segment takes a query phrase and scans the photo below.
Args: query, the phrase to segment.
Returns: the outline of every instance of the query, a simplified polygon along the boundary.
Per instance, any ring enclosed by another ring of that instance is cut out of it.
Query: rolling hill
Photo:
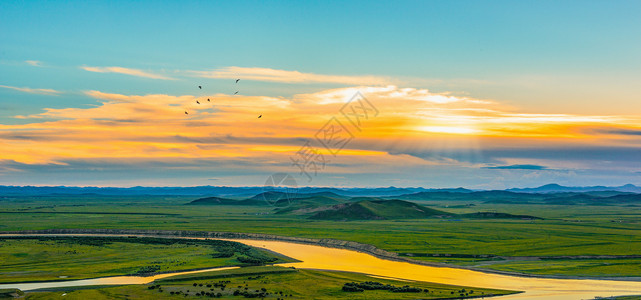
[[[339,204],[327,207],[315,213],[309,217],[310,219],[327,220],[374,220],[397,219],[416,219],[439,216],[444,217],[454,216],[454,214],[429,208],[410,202],[399,200],[362,200],[362,201]]]
[[[277,191],[267,191],[243,200],[237,200],[218,197],[210,197],[200,198],[187,203],[189,205],[233,205],[256,206],[260,206],[273,205],[277,207],[284,207],[292,205],[290,204],[303,205],[308,205],[320,206],[341,203],[350,198],[348,197],[339,195],[332,192],[326,192],[308,193],[289,195],[283,192]]]
[[[248,199],[258,200],[277,201],[284,199],[298,199],[316,197],[325,197],[339,199],[349,199],[349,197],[336,194],[336,193],[327,191],[306,193],[292,193],[288,194],[284,192],[278,191],[268,191],[256,195]]]
[[[237,205],[235,204],[240,201],[236,200],[235,200],[217,197],[208,197],[204,198],[201,198],[187,203],[187,205]]]
[[[320,207],[330,205],[334,205],[347,202],[343,199],[321,196],[312,196],[312,197],[289,199],[283,199],[276,202],[274,206],[278,207],[275,213],[278,214],[288,214],[286,213],[298,214],[298,215],[307,213]]]
[[[641,194],[636,194],[628,192],[612,191],[562,192],[537,193],[531,192],[520,192],[496,190],[492,191],[455,192],[423,192],[401,195],[397,199],[416,201],[479,201],[484,203],[503,204],[540,204],[563,205],[611,205],[637,203],[641,203]]]
[[[451,200],[474,201],[521,201],[540,200],[550,196],[549,195],[532,193],[521,193],[497,190],[491,191],[460,192],[443,191],[436,192],[420,192],[411,194],[407,194],[396,197],[397,199],[410,200]]]
[[[527,215],[515,215],[506,213],[490,212],[479,212],[475,213],[471,213],[458,215],[463,218],[476,219],[510,219],[531,220],[543,220],[543,218]]]
[[[197,199],[185,204],[186,205],[228,205],[251,206],[265,206],[269,204],[263,200],[247,199],[243,200],[239,200],[229,199],[217,197],[207,197],[205,198],[201,198]]]
[[[357,196],[351,197],[339,194],[332,191],[324,191],[304,193],[286,193],[282,191],[271,191],[263,192],[242,200],[229,199],[218,196],[201,198],[191,201],[189,205],[231,205],[264,206],[271,205],[285,209],[277,212],[281,214],[289,212],[304,213],[296,210],[316,211],[322,206],[342,204],[348,202],[357,202],[368,201],[374,203],[381,203],[381,201],[397,200],[416,201],[475,201],[490,204],[530,204],[565,205],[641,205],[641,194],[617,191],[558,192],[542,193],[506,191],[507,190],[475,191],[463,189],[449,189],[447,190],[434,190],[405,194],[395,197],[377,197]]]

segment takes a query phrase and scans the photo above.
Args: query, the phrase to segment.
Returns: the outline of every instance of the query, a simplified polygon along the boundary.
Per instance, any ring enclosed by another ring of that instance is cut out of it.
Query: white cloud
[[[18,91],[34,94],[49,95],[53,95],[55,96],[60,94],[63,92],[51,89],[36,89],[25,87],[17,87],[2,85],[0,85],[0,88],[12,89]]]
[[[41,67],[43,66],[41,61],[35,60],[25,60],[25,64],[26,63],[32,66]]]
[[[231,66],[209,71],[187,71],[195,77],[234,79],[242,79],[260,81],[292,83],[335,83],[349,85],[381,85],[386,84],[390,81],[386,78],[378,76],[358,76],[336,75],[328,75],[309,73],[304,73],[297,71],[282,70],[267,68],[261,68],[255,67],[251,68]]]
[[[84,66],[80,68],[90,72],[105,73],[116,73],[140,77],[155,79],[168,80],[174,80],[174,78],[169,77],[136,69],[113,66],[114,67],[96,67]]]

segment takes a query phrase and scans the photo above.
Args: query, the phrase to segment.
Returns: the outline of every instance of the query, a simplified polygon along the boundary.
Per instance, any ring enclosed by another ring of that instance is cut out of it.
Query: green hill
[[[278,191],[268,191],[256,195],[248,199],[257,200],[266,200],[272,202],[289,199],[289,200],[306,198],[317,197],[325,197],[339,199],[348,199],[349,197],[344,196],[331,192],[325,192],[303,193],[294,193],[288,194],[284,192]]]
[[[602,198],[604,202],[608,203],[617,204],[639,203],[641,203],[641,194],[626,194],[622,195],[617,195],[609,197]]]
[[[547,204],[558,205],[577,205],[581,204],[590,205],[597,204],[600,202],[596,200],[602,198],[597,196],[592,196],[588,194],[574,194],[576,195],[563,196],[547,198],[542,201]]]
[[[402,195],[396,198],[406,200],[430,200],[435,201],[447,200],[470,201],[507,202],[511,202],[526,203],[532,201],[537,201],[550,196],[540,194],[511,192],[507,191],[493,190],[494,191],[460,192],[439,191],[437,192],[421,192],[410,194]]]
[[[615,191],[564,192],[538,193],[531,193],[508,191],[492,190],[494,191],[459,192],[459,193],[445,191],[427,192],[420,192],[411,194],[407,194],[396,197],[398,199],[414,201],[478,201],[489,204],[538,204],[561,205],[612,205],[638,203],[641,202],[641,194]]]
[[[490,212],[479,212],[475,213],[471,213],[458,215],[463,218],[478,219],[510,219],[531,220],[542,220],[542,218],[533,216],[525,215],[515,215],[506,213]]]
[[[378,201],[393,200],[397,200],[395,199],[388,199],[376,197],[360,196],[355,197],[349,198],[350,202],[369,201]]]
[[[283,208],[277,209],[276,214],[283,214],[290,213],[299,215],[303,214],[307,214],[313,211],[317,211],[321,207],[332,205],[341,204],[347,201],[341,198],[337,198],[322,196],[311,196],[313,197],[300,198],[296,198],[288,201],[287,199],[280,200],[274,205],[277,207],[281,207]]]
[[[237,200],[218,197],[210,197],[200,198],[187,203],[187,205],[233,205],[258,206],[273,205],[277,207],[288,207],[292,205],[302,207],[301,205],[312,206],[316,206],[331,205],[345,202],[345,199],[350,199],[348,197],[336,194],[332,192],[302,193],[289,195],[283,192],[277,191],[267,191],[243,200]]]
[[[528,220],[536,220],[542,218],[526,215],[514,215],[506,213],[492,212],[481,212],[462,214],[456,214],[430,208],[411,202],[400,200],[360,200],[362,201],[343,203],[330,206],[293,209],[289,209],[283,212],[289,212],[293,214],[308,214],[310,219],[343,221],[360,220],[384,220],[405,219],[444,218],[481,219],[505,219]]]
[[[202,198],[194,200],[185,205],[231,205],[252,206],[256,206],[265,205],[269,204],[262,200],[247,199],[245,200],[236,200],[217,197],[205,197],[207,198]]]
[[[374,220],[397,219],[418,219],[438,216],[445,217],[455,216],[454,214],[429,208],[410,202],[399,200],[362,200],[362,201],[339,204],[327,207],[322,210],[316,212],[308,218],[310,219],[329,220]]]
[[[287,193],[278,191],[268,191],[256,195],[250,198],[247,199],[250,200],[258,200],[263,201],[268,200],[266,201],[274,202],[282,199],[286,199],[287,197]]]
[[[328,192],[324,191],[326,192],[305,193],[299,193],[296,198],[306,198],[319,197],[323,197],[335,199],[350,199],[350,197],[341,195],[332,192]]]
[[[187,205],[234,205],[239,201],[230,199],[215,197],[205,197],[207,198],[202,198],[194,200],[186,204]]]

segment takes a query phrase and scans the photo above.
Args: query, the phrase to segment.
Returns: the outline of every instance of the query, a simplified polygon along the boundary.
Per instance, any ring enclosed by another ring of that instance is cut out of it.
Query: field
[[[0,282],[21,282],[67,280],[122,275],[146,275],[183,270],[210,268],[226,266],[237,266],[252,265],[242,258],[253,257],[262,259],[262,263],[270,263],[292,261],[269,252],[261,251],[238,243],[223,241],[205,241],[173,239],[135,238],[107,238],[85,237],[77,238],[55,237],[29,238],[0,238]]]
[[[640,276],[641,257],[625,257],[641,253],[641,206],[602,206],[507,204],[486,204],[481,202],[431,201],[416,202],[428,207],[458,214],[491,211],[540,217],[545,220],[525,220],[436,218],[401,220],[335,221],[308,219],[300,216],[276,214],[271,206],[216,206],[182,205],[197,198],[177,196],[166,197],[152,196],[124,197],[83,195],[77,196],[24,197],[0,200],[0,231],[57,228],[101,228],[191,230],[263,233],[287,236],[349,240],[373,245],[414,259],[541,275],[594,276]]]
[[[26,299],[58,299],[65,293],[65,299],[169,299],[228,298],[243,299],[248,298],[283,299],[435,299],[458,298],[462,296],[502,295],[513,292],[495,290],[443,285],[420,282],[412,282],[375,278],[363,274],[307,270],[298,270],[280,267],[247,267],[239,269],[208,273],[204,273],[172,277],[145,285],[133,285],[113,287],[103,287],[84,289],[59,289],[55,291],[27,293]],[[400,288],[406,286],[420,290],[420,292],[395,292],[388,290],[366,290],[359,292],[351,292],[343,291],[343,285],[353,283],[375,282]]]

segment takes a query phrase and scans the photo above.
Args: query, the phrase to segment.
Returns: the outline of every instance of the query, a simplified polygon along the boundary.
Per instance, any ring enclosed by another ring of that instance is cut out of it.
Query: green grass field
[[[496,290],[444,285],[420,282],[412,282],[375,278],[366,275],[353,273],[306,270],[297,270],[280,267],[248,267],[239,269],[187,275],[180,276],[176,278],[172,277],[146,285],[138,285],[77,289],[59,289],[55,291],[43,292],[31,292],[27,293],[26,299],[59,299],[62,294],[66,294],[64,299],[174,299],[215,298],[220,293],[221,298],[232,299],[246,299],[243,295],[233,295],[237,291],[255,295],[263,293],[263,299],[418,299],[438,299],[455,298],[467,294],[467,296],[498,295],[513,293],[509,291]],[[386,290],[366,290],[362,292],[346,292],[342,290],[344,283],[360,282],[373,281],[398,287],[407,285],[423,290],[419,292],[394,292]],[[213,297],[201,293],[214,293]]]
[[[176,239],[124,238],[75,238],[47,237],[46,238],[14,239],[0,238],[0,283],[13,282],[67,280],[122,275],[145,275],[156,273],[227,266],[247,265],[249,264],[238,260],[242,257],[258,257],[270,262],[284,262],[289,260],[269,252],[263,251],[237,243],[224,241],[192,241]]]
[[[440,219],[343,221],[311,220],[301,216],[274,214],[273,207],[182,205],[198,197],[156,197],[56,196],[52,197],[27,197],[5,201],[0,209],[0,231],[11,230],[62,228],[99,228],[193,230],[261,233],[300,237],[341,239],[370,244],[403,255],[412,254],[415,259],[543,275],[602,276],[639,276],[640,259],[611,260],[573,259],[546,262],[546,268],[540,267],[540,261],[525,262],[508,260],[494,264],[494,259],[470,259],[439,257],[425,257],[425,254],[459,255],[520,256],[637,255],[641,252],[641,206],[580,206],[485,204],[477,201],[473,207],[466,206],[469,202],[443,201],[421,202],[429,207],[459,214],[481,211],[492,211],[541,217],[546,220],[458,219]]]

